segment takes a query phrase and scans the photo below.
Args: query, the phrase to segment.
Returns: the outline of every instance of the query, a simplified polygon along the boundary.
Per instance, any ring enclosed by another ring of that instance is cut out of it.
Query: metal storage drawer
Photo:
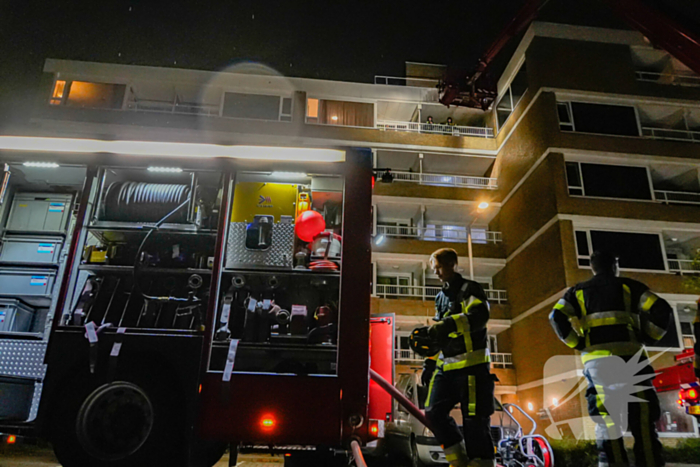
[[[15,193],[6,227],[7,231],[48,232],[64,232],[70,215],[72,195],[68,194],[42,193]]]
[[[29,417],[33,399],[35,380],[30,378],[24,378],[8,376],[0,376],[0,419],[7,420],[26,421]]]
[[[34,313],[34,309],[14,299],[0,299],[0,332],[29,332],[31,328],[32,320]]]
[[[55,270],[15,268],[2,268],[0,271],[0,295],[9,296],[47,296],[51,294],[56,274]]]
[[[21,263],[34,263],[57,264],[58,262],[63,240],[62,238],[50,237],[6,237],[3,239],[2,250],[0,253],[0,262]]]

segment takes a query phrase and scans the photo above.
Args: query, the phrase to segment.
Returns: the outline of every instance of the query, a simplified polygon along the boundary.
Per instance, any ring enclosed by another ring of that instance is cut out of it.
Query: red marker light
[[[276,425],[276,421],[273,417],[269,415],[265,415],[261,420],[261,427],[265,430],[272,430],[275,426]]]
[[[696,389],[689,389],[687,393],[688,398],[692,399],[696,399],[698,396]]]
[[[16,442],[16,436],[14,435],[9,435],[7,439],[7,444],[15,444]]]
[[[371,426],[370,431],[372,435],[377,435],[379,430],[378,431],[378,427],[376,425],[372,425],[374,426]]]

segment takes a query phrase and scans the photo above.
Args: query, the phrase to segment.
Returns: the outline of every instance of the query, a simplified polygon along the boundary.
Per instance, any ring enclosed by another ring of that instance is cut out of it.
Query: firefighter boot
[[[445,453],[446,459],[449,463],[451,467],[468,467],[470,464],[469,459],[467,455],[465,442],[462,441],[449,447],[443,448]]]

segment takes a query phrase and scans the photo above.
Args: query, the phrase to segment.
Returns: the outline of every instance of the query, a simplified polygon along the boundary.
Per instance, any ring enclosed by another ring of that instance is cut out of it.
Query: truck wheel
[[[196,439],[192,447],[191,460],[190,467],[214,467],[224,455],[229,445],[228,443],[215,440],[208,440]],[[230,457],[237,457],[237,445],[232,445],[232,452]]]
[[[55,408],[51,419],[50,436],[57,458],[64,467],[91,467],[97,465],[108,467],[131,467],[145,465],[150,467],[179,465],[184,457],[181,447],[185,445],[183,435],[181,409],[167,392],[164,385],[158,383],[156,377],[149,381],[117,381],[98,385],[86,378],[67,388],[60,399],[53,401]]]

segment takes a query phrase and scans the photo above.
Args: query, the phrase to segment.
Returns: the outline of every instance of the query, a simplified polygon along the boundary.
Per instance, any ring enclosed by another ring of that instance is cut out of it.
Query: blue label
[[[30,285],[33,286],[42,286],[47,285],[48,280],[48,276],[32,276],[30,281]]]

